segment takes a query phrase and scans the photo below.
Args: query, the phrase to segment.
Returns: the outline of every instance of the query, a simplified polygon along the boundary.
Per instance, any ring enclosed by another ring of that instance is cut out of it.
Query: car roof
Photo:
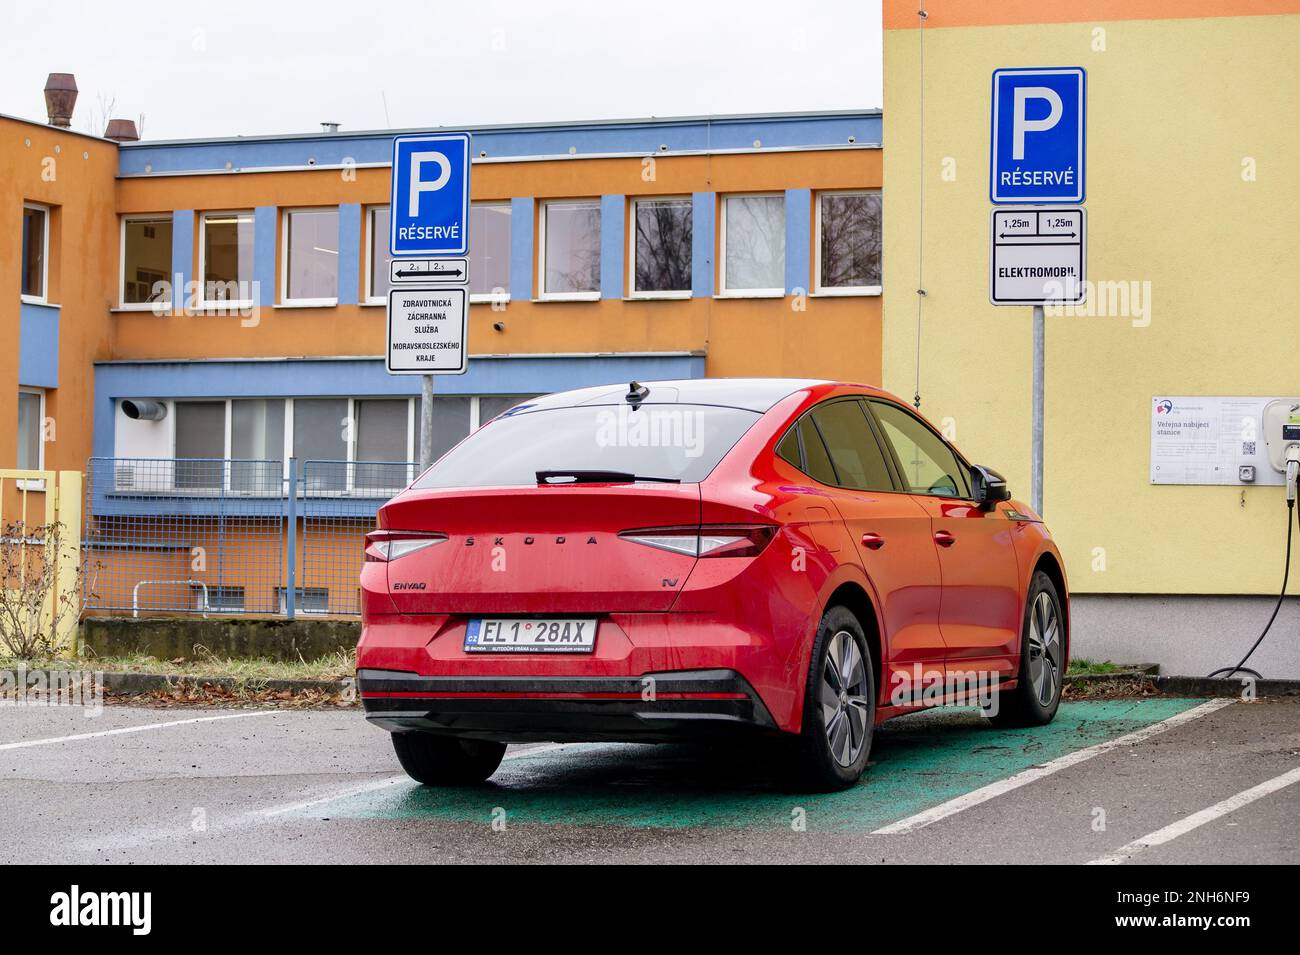
[[[641,404],[692,404],[737,407],[764,413],[787,396],[809,388],[831,386],[836,383],[820,379],[768,378],[706,378],[640,382],[648,391]],[[623,404],[632,384],[628,382],[573,390],[544,396],[517,406],[515,412],[586,405]]]

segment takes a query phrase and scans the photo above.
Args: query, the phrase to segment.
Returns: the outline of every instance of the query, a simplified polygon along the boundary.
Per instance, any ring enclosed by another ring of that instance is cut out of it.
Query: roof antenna
[[[649,395],[649,388],[635,381],[631,381],[629,385],[629,390],[624,400],[635,408]]]

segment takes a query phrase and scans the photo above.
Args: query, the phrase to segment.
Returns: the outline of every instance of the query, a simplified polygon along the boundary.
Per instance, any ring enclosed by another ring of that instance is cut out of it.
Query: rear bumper
[[[515,742],[637,741],[658,742],[777,731],[776,723],[751,685],[737,671],[721,669],[651,673],[636,677],[512,676],[423,676],[403,670],[359,669],[358,688],[368,720],[390,732],[425,731],[465,738]]]

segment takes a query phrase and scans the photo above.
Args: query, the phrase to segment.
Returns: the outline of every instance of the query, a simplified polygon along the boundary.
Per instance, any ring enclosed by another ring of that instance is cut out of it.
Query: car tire
[[[845,789],[857,783],[867,765],[874,730],[877,688],[871,657],[861,624],[855,614],[840,605],[827,609],[820,623],[812,650],[806,688],[801,734],[795,746],[794,784],[802,791],[824,792]]]
[[[1022,630],[1017,683],[1016,688],[996,694],[994,705],[986,714],[994,725],[1000,727],[1028,727],[1045,725],[1054,718],[1060,703],[1067,651],[1065,619],[1060,597],[1052,579],[1039,570],[1034,575],[1028,592]]]
[[[506,749],[505,743],[462,739],[419,732],[392,733],[393,746],[400,764],[411,778],[425,785],[438,786],[471,785],[482,783],[490,777],[500,765]]]

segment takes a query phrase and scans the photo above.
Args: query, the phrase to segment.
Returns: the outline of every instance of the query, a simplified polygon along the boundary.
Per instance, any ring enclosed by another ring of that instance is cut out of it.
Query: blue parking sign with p
[[[1086,74],[1081,67],[994,70],[992,83],[990,198],[993,203],[1081,203],[1085,200]]]
[[[466,132],[395,137],[393,147],[390,217],[390,252],[394,257],[413,256],[458,256],[467,254],[470,198],[470,136]]]

